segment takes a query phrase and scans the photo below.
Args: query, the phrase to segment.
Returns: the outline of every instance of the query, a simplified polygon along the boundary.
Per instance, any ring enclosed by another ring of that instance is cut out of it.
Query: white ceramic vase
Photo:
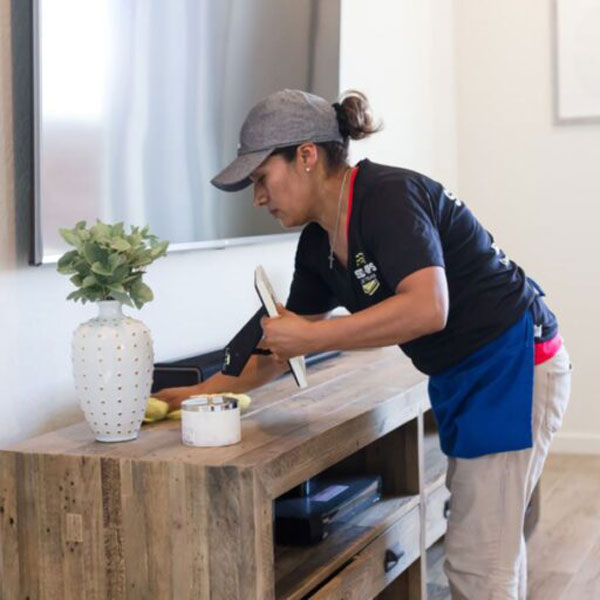
[[[98,301],[99,315],[82,324],[75,330],[72,340],[72,362],[77,395],[86,419],[99,442],[116,442],[132,440],[137,437],[144,416],[152,382],[154,357],[152,340],[149,329],[140,321],[124,315],[122,311],[122,303],[117,301]]]

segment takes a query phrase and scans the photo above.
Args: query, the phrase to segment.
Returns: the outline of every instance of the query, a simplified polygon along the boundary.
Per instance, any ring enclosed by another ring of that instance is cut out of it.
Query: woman
[[[286,227],[304,226],[297,249],[293,281],[286,308],[279,306],[280,317],[263,319],[263,346],[271,350],[272,356],[254,355],[238,379],[219,374],[196,387],[166,389],[157,394],[175,407],[191,393],[250,390],[281,374],[289,357],[318,351],[399,345],[418,369],[430,376],[429,392],[444,452],[450,457],[447,480],[452,506],[446,538],[446,570],[454,599],[525,598],[526,580],[525,546],[522,533],[525,510],[541,471],[553,435],[560,425],[570,391],[570,364],[554,316],[542,301],[543,292],[513,261],[509,260],[463,202],[438,183],[416,172],[363,161],[353,168],[347,164],[348,142],[375,133],[365,96],[357,92],[347,93],[339,104],[330,105],[322,98],[296,90],[285,90],[271,95],[252,109],[242,127],[237,159],[212,180],[216,187],[230,192],[254,184],[254,205],[263,206]],[[323,318],[336,306],[344,305],[352,314],[331,320]]]

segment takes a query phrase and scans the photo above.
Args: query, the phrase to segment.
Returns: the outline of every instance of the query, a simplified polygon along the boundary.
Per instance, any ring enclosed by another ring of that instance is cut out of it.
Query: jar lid
[[[228,410],[232,410],[238,408],[238,403],[237,399],[230,397],[226,395],[216,396],[196,395],[198,396],[192,396],[181,403],[181,409],[185,411],[202,412],[215,412]]]

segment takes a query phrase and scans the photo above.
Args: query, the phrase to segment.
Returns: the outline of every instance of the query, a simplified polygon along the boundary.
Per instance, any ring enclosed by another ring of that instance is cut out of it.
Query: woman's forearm
[[[398,294],[373,306],[350,315],[311,323],[313,342],[309,351],[317,352],[331,350],[346,350],[394,345],[404,343],[425,335],[438,331],[444,327],[444,320],[430,302],[419,302],[408,294]]]
[[[193,386],[193,393],[198,394],[221,393],[244,393],[261,386],[276,378],[287,370],[287,366],[277,362],[272,356],[264,355],[252,355],[245,366],[239,377],[217,373],[205,381]]]
[[[394,295],[365,309],[348,316],[310,322],[278,304],[278,317],[260,319],[264,334],[263,343],[280,359],[294,356],[332,350],[347,350],[403,344],[420,337],[440,331],[446,327],[449,306],[447,283],[443,268],[435,266],[421,269],[401,280],[396,287]]]

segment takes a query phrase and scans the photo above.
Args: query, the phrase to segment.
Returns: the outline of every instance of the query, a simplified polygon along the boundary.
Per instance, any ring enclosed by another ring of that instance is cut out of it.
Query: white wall
[[[10,29],[10,0],[0,0],[0,371],[1,393],[0,446],[81,419],[74,392],[70,368],[70,337],[77,324],[95,315],[94,308],[64,301],[70,290],[67,278],[56,273],[53,266],[32,267],[27,265],[28,227],[27,195],[32,187],[25,169],[30,149],[26,138],[29,115],[13,105],[11,43],[27,43],[23,31]],[[357,87],[371,95],[374,108],[385,120],[387,129],[363,147],[373,160],[393,162],[419,169],[452,185],[456,183],[455,134],[452,76],[452,20],[450,0],[416,0],[363,2],[359,0],[344,0],[342,19],[342,88]],[[152,329],[157,361],[222,347],[258,306],[251,284],[254,266],[261,262],[271,275],[279,295],[286,296],[293,267],[294,242],[218,250],[171,254],[150,267],[147,279],[157,298],[140,312],[127,311],[143,320]],[[21,64],[16,64],[16,77],[21,74]],[[358,146],[356,156],[364,151]],[[19,176],[15,178],[15,162]]]
[[[383,163],[399,165],[418,170],[443,182],[449,189],[456,185],[457,171],[452,6],[451,0],[371,0],[368,4],[361,0],[344,0],[342,11],[341,91],[352,87],[366,93],[375,111],[375,116],[382,119],[384,127],[382,131],[358,145],[352,155],[356,161],[365,156]]]
[[[600,399],[594,374],[597,368],[600,327],[597,304],[600,293],[600,268],[597,256],[597,228],[600,221],[600,179],[598,175],[600,156],[600,125],[554,125],[553,103],[552,36],[551,2],[547,0],[515,0],[491,1],[455,0],[454,7],[456,56],[456,79],[458,83],[458,165],[460,194],[495,235],[499,244],[545,288],[550,306],[556,313],[574,365],[574,385],[571,403],[563,427],[552,450],[600,452]]]

